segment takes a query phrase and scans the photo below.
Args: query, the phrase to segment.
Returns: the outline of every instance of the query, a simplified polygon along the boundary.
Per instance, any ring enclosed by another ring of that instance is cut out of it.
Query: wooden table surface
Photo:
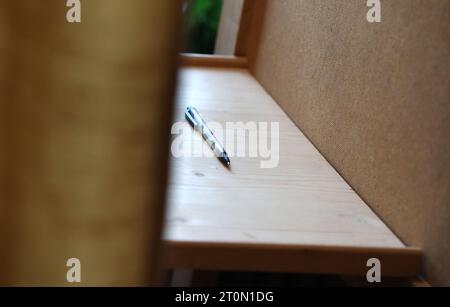
[[[172,158],[168,197],[168,208],[164,238],[166,250],[164,262],[167,267],[177,267],[222,270],[244,270],[363,274],[367,269],[366,260],[375,257],[383,259],[386,274],[394,276],[414,275],[420,272],[420,250],[406,247],[358,196],[294,124],[246,69],[190,67],[181,69],[175,121],[184,122],[184,111],[187,106],[195,106],[208,122],[224,123],[229,122],[279,122],[279,164],[277,168],[265,169],[260,167],[261,158],[233,157],[231,169],[227,169],[214,157],[190,157]],[[186,135],[184,139],[186,145],[191,139]]]

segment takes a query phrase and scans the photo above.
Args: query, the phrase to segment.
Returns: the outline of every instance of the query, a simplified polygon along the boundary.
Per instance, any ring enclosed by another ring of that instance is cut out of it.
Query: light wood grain
[[[290,265],[296,271],[307,271],[308,263],[318,270],[333,273],[332,265],[340,265],[340,261],[333,263],[333,252],[348,256],[347,262],[361,261],[361,253],[366,256],[373,250],[373,256],[393,253],[400,256],[387,261],[391,273],[400,275],[417,274],[419,270],[420,254],[415,250],[408,250],[400,241],[368,207],[329,164],[251,75],[246,69],[198,68],[185,68],[181,70],[175,120],[183,122],[185,106],[195,106],[207,120],[222,123],[229,122],[280,122],[280,165],[273,169],[260,169],[260,159],[250,158],[232,158],[231,170],[227,170],[214,158],[172,158],[168,203],[168,211],[165,240],[170,252],[168,265],[199,266],[205,269],[245,269],[245,264],[238,261],[247,251],[253,255],[262,248],[274,259],[256,256],[248,269],[273,270],[289,270]],[[283,245],[283,250],[289,249],[302,251],[297,255],[307,264],[280,264],[285,258],[276,258],[277,253],[269,250],[271,246],[275,250]],[[394,263],[401,265],[402,256],[407,261],[412,261],[409,269],[396,272]],[[221,248],[225,249],[228,257],[211,260],[207,246],[213,246],[213,254],[219,257]],[[318,259],[299,255],[306,251],[312,251],[320,249]],[[345,265],[340,268],[340,274],[347,270]],[[347,273],[355,273],[355,268],[349,268]],[[233,249],[235,243],[239,248]]]

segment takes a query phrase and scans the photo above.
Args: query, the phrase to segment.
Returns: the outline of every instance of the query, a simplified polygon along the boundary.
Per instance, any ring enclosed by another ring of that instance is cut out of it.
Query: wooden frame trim
[[[243,7],[239,29],[238,35],[235,48],[235,56],[243,56],[247,57],[251,67],[257,55],[257,51],[259,46],[259,42],[265,16],[267,1],[265,0],[245,0]]]
[[[247,59],[243,57],[229,56],[204,55],[200,54],[195,54],[183,53],[179,55],[179,61],[181,66],[207,67],[235,68],[248,68],[248,64]]]
[[[414,277],[420,275],[422,264],[422,253],[420,249],[407,247],[403,248],[364,248],[321,246],[300,246],[296,247],[281,245],[271,245],[257,244],[253,245],[243,244],[201,243],[184,243],[165,241],[163,245],[163,259],[162,263],[165,268],[189,268],[203,270],[286,272],[365,276],[368,272],[367,261],[372,258],[378,258],[381,262],[382,277]]]
[[[218,55],[208,55],[188,53],[181,53],[179,57],[180,66],[235,68],[250,68],[257,55],[257,51],[262,24],[264,18],[266,6],[266,0],[245,0],[243,6],[240,24],[234,52],[234,56]]]

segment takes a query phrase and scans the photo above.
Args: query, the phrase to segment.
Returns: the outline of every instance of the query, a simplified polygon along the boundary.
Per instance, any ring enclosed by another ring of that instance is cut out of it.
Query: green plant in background
[[[220,20],[221,12],[223,4],[223,0],[186,0],[184,10],[185,51],[183,52],[194,53],[210,54],[214,53],[216,38]]]

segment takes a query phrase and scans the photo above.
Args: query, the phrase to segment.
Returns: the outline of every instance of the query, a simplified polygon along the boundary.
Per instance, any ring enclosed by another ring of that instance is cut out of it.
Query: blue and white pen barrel
[[[223,147],[206,124],[206,123],[198,112],[195,108],[188,107],[185,114],[186,118],[189,122],[194,128],[196,130],[201,133],[204,139],[213,151],[216,157],[223,163],[230,166],[230,160],[224,148]]]

